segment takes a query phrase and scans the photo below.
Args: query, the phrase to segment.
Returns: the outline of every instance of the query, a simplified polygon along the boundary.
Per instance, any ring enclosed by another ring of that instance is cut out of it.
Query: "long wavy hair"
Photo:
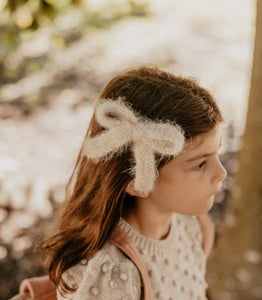
[[[83,258],[87,258],[103,247],[110,234],[119,221],[122,214],[134,204],[134,198],[125,192],[127,185],[133,178],[126,170],[131,167],[132,153],[128,148],[124,153],[115,155],[109,160],[102,160],[97,163],[88,160],[85,156],[81,157],[81,148],[73,171],[66,186],[66,200],[58,222],[58,233],[40,243],[39,247],[43,252],[45,259],[45,266],[55,286],[61,285],[62,292],[72,292],[75,290],[69,287],[63,280],[62,275],[67,269],[80,262]],[[171,73],[161,70],[156,67],[141,66],[122,72],[111,80],[106,86],[98,99],[116,99],[121,96],[139,114],[152,120],[165,121],[174,121],[184,129],[186,141],[191,139],[200,134],[207,133],[223,120],[221,113],[215,101],[209,92],[198,84],[195,79],[176,76]],[[104,130],[96,121],[93,115],[88,129],[85,138],[94,136]],[[165,165],[171,157],[158,160],[158,169]]]

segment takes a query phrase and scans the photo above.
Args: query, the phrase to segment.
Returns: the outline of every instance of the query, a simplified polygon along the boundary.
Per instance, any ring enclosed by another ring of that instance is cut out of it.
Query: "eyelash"
[[[206,160],[204,161],[200,164],[199,163],[198,167],[195,168],[198,170],[202,169],[202,167],[208,162]]]
[[[206,165],[207,161],[206,160],[204,161],[196,167],[196,170],[201,170],[204,165]],[[221,150],[222,145],[223,145],[221,141],[221,144],[219,146],[218,155]]]

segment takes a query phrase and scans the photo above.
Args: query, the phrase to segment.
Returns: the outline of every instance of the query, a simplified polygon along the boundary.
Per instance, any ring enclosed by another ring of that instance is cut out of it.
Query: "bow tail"
[[[150,192],[153,188],[155,180],[157,175],[157,171],[155,165],[155,158],[154,153],[148,146],[143,143],[139,142],[138,142],[134,144],[134,154],[136,162],[135,169],[135,174],[134,187],[135,191],[142,193],[146,193]]]

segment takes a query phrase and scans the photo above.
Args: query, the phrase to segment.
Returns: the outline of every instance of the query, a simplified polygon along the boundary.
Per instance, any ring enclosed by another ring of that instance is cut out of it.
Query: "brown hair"
[[[75,167],[66,187],[66,202],[58,224],[58,233],[42,242],[39,246],[46,255],[45,263],[51,279],[57,287],[60,282],[63,291],[68,292],[75,290],[66,285],[62,278],[62,273],[72,266],[80,262],[82,258],[87,258],[103,246],[113,229],[119,221],[123,210],[128,208],[128,205],[132,205],[132,197],[125,192],[125,188],[132,177],[126,170],[130,167],[132,153],[127,149],[124,153],[113,156],[110,160],[102,160],[97,163],[89,161],[79,153]],[[146,117],[153,120],[169,121],[176,122],[184,131],[186,140],[189,140],[200,134],[207,133],[223,120],[219,109],[214,99],[207,90],[199,86],[194,79],[180,77],[154,67],[143,66],[125,71],[114,78],[109,82],[100,95],[99,99],[109,98],[116,99],[121,95],[133,110]],[[85,137],[91,137],[97,135],[102,129],[93,116]],[[162,167],[170,158],[159,160],[158,168]]]

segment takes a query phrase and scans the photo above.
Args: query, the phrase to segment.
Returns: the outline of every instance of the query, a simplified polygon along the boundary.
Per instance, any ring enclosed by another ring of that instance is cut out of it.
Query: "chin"
[[[207,206],[207,211],[205,212],[207,212],[212,208],[214,203],[214,199],[215,195],[213,195],[209,197],[209,201],[210,200]]]
[[[204,202],[202,206],[199,206],[198,212],[194,215],[200,215],[206,213],[208,213],[211,209],[213,207],[214,201],[214,195],[210,196],[209,196],[205,203]]]

